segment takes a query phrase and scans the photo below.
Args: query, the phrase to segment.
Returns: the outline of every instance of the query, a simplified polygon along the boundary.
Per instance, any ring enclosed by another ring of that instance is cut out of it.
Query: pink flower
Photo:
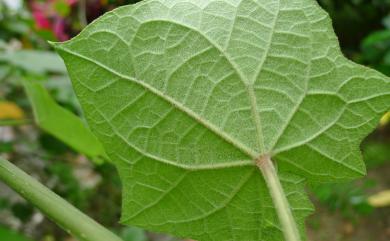
[[[66,0],[67,4],[70,6],[71,6],[77,3],[79,1],[77,0]]]
[[[48,30],[51,29],[51,24],[49,20],[46,17],[43,12],[39,11],[33,11],[33,13],[32,13],[35,20],[37,30],[38,29],[44,29]]]
[[[53,31],[58,40],[63,41],[67,40],[69,39],[69,35],[66,34],[65,29],[65,20],[62,18],[57,18],[54,20]]]
[[[66,27],[65,18],[55,11],[55,4],[60,1],[66,3],[70,7],[76,4],[79,0],[49,0],[45,2],[37,1],[33,0],[31,3],[32,14],[35,20],[36,28],[39,30],[52,30],[54,34],[58,40],[63,41],[69,39],[69,37],[66,33]]]

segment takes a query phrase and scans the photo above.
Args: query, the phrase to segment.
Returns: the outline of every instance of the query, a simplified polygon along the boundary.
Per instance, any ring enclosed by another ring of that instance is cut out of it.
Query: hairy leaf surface
[[[148,0],[135,5],[119,8],[98,19],[73,40],[55,46],[65,61],[76,91],[92,129],[105,146],[108,153],[117,166],[124,184],[123,222],[156,231],[166,232],[203,241],[213,240],[278,241],[283,239],[276,213],[264,181],[254,162],[263,155],[270,154],[278,167],[280,177],[295,217],[302,231],[304,219],[312,210],[303,189],[304,178],[311,182],[326,182],[352,179],[366,174],[359,150],[359,143],[376,125],[380,117],[390,106],[390,83],[388,78],[374,71],[350,62],[341,53],[328,15],[312,0]]]

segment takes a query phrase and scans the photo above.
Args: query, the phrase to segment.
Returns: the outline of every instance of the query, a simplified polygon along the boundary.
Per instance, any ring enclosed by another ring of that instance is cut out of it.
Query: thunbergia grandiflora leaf
[[[90,25],[78,36],[70,41],[54,45],[64,59],[75,88],[92,130],[104,145],[110,157],[117,166],[123,182],[123,204],[122,223],[204,241],[283,241],[282,227],[265,181],[256,164],[264,157],[270,157],[276,166],[288,202],[303,237],[304,233],[304,218],[312,212],[312,207],[305,194],[304,180],[311,182],[330,182],[353,179],[366,174],[358,144],[376,125],[380,117],[390,106],[390,80],[383,75],[347,60],[341,52],[328,15],[312,0],[148,0],[137,4],[119,8],[106,14]]]

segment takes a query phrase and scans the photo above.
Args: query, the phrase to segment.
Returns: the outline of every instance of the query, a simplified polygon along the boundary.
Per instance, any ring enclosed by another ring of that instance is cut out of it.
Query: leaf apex
[[[58,46],[61,45],[61,42],[49,41],[47,41],[49,45],[55,49],[57,49]]]

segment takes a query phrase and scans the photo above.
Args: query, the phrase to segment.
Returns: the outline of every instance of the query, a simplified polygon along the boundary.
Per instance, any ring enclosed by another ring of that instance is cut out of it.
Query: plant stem
[[[277,173],[275,169],[272,161],[269,156],[263,156],[257,160],[257,165],[262,173],[269,190],[275,206],[279,220],[281,224],[285,240],[286,241],[299,241],[301,240],[299,232],[295,221],[292,214],[288,201],[278,177]]]
[[[78,15],[81,27],[84,28],[86,27],[88,23],[86,15],[86,0],[79,0],[79,4]]]
[[[0,179],[26,199],[32,203],[50,218],[65,230],[76,237],[81,241],[122,241],[120,238],[93,220],[53,192],[7,160],[0,158]]]

